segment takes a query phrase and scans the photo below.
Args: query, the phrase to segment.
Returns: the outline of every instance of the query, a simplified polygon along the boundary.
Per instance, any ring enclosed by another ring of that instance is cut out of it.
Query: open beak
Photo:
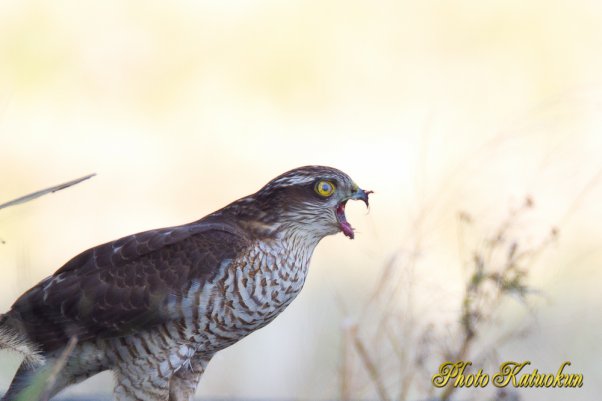
[[[351,199],[354,200],[362,200],[366,205],[366,207],[369,207],[369,194],[373,193],[373,191],[367,191],[357,188],[350,197],[343,199],[337,206],[335,211],[339,226],[344,235],[352,239],[354,238],[354,230],[350,224],[347,220],[345,214],[345,206],[347,201]]]

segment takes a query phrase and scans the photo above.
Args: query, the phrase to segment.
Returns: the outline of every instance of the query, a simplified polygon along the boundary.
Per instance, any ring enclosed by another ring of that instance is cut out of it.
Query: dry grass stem
[[[44,195],[56,192],[62,190],[80,183],[86,180],[95,176],[97,174],[93,173],[55,186],[54,186],[41,190],[37,191],[2,204],[0,204],[0,209],[1,209],[21,204],[31,201]]]
[[[72,336],[68,342],[67,345],[56,362],[54,364],[46,381],[45,386],[39,398],[39,401],[48,401],[52,393],[57,377],[60,372],[65,366],[68,359],[72,353],[78,341],[76,336]]]
[[[449,385],[437,393],[429,380],[443,361],[478,360],[484,364],[493,362],[500,346],[525,334],[528,326],[521,328],[506,328],[499,314],[510,296],[518,298],[524,306],[529,306],[528,296],[535,293],[528,283],[528,274],[544,251],[556,240],[558,230],[554,227],[537,245],[531,245],[524,239],[525,231],[519,226],[525,214],[534,207],[534,202],[529,196],[517,207],[511,210],[490,235],[476,235],[474,239],[466,239],[467,233],[476,230],[478,223],[467,211],[458,213],[458,244],[460,251],[460,264],[466,273],[466,280],[460,298],[447,302],[458,302],[457,314],[448,325],[424,317],[416,300],[414,272],[420,268],[421,240],[416,240],[411,251],[391,258],[383,267],[382,274],[356,321],[344,311],[346,319],[355,323],[344,327],[343,334],[343,356],[340,373],[341,397],[344,401],[360,397],[358,393],[367,384],[381,401],[404,401],[410,399],[431,399],[450,400],[457,388]],[[505,333],[488,341],[494,329]],[[353,366],[361,367],[368,375],[363,378]]]

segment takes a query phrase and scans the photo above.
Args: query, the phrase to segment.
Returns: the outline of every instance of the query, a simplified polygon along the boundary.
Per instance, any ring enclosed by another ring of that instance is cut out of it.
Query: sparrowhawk
[[[57,271],[23,294],[0,319],[0,348],[10,348],[24,354],[25,358],[3,400],[13,400],[31,381],[33,377],[57,360],[71,339],[78,341],[55,380],[50,395],[102,371],[113,370],[116,380],[114,400],[171,401],[191,401],[204,369],[214,354],[269,323],[288,306],[300,291],[306,278],[310,259],[315,247],[323,237],[342,232],[351,239],[355,232],[345,217],[345,203],[351,199],[362,200],[368,205],[369,191],[362,190],[344,173],[331,167],[307,166],[289,171],[275,178],[254,194],[244,197],[205,217],[189,224],[152,230],[132,235],[94,247],[73,258]]]

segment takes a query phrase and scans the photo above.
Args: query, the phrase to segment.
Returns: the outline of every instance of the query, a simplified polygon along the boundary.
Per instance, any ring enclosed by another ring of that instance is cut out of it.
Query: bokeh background
[[[503,319],[509,324],[529,318],[537,322],[526,336],[503,347],[499,360],[531,360],[540,371],[555,372],[564,360],[572,361],[571,371],[584,373],[585,386],[578,390],[536,390],[519,392],[528,400],[595,400],[602,390],[601,344],[602,268],[602,178],[602,3],[590,0],[533,1],[270,1],[28,1],[0,1],[0,202],[93,172],[99,174],[92,180],[24,205],[0,210],[0,310],[6,311],[17,296],[85,248],[134,232],[192,221],[256,189],[281,172],[305,164],[326,164],[345,170],[361,186],[375,191],[368,214],[359,203],[348,206],[348,217],[359,233],[353,243],[341,235],[324,239],[315,253],[305,290],[289,309],[271,325],[215,356],[198,390],[198,395],[258,399],[326,400],[340,397],[341,329],[353,319],[374,288],[388,259],[419,249],[421,261],[412,275],[415,298],[436,322],[453,324],[464,279],[458,247],[458,211],[468,211],[485,237],[526,196],[532,196],[536,206],[520,227],[526,241],[534,241],[552,227],[558,227],[559,238],[531,271],[530,282],[546,296],[530,314],[510,302]],[[69,390],[70,394],[111,393],[111,375],[105,373]],[[0,388],[5,388],[18,365],[18,357],[3,351],[0,355]],[[357,399],[374,398],[374,390],[367,384],[352,395]]]

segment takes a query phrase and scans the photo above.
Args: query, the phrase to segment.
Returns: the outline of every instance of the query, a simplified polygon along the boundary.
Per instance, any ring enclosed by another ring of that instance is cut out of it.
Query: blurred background
[[[215,356],[201,383],[198,396],[225,398],[311,400],[384,398],[382,386],[391,399],[420,399],[434,394],[429,380],[450,353],[430,353],[423,373],[405,351],[424,339],[417,327],[433,328],[435,349],[462,337],[462,301],[472,259],[507,220],[513,228],[504,238],[520,250],[545,248],[529,266],[528,284],[535,289],[533,296],[505,297],[482,335],[482,350],[497,350],[489,372],[505,360],[532,361],[534,369],[554,373],[565,359],[572,362],[569,372],[584,373],[583,388],[519,390],[516,396],[531,400],[592,400],[602,392],[601,344],[602,181],[602,4],[595,1],[343,1],[60,1],[0,1],[0,203],[95,171],[99,175],[70,189],[0,211],[0,311],[4,311],[23,292],[88,247],[139,231],[192,221],[259,188],[276,175],[300,165],[327,164],[346,171],[361,187],[374,190],[369,213],[359,204],[349,204],[347,215],[358,234],[352,243],[342,235],[326,238],[317,248],[303,293],[274,323]],[[104,373],[66,391],[71,395],[111,393],[111,375]],[[0,389],[6,388],[18,365],[18,356],[0,352]],[[384,278],[399,284],[384,304],[378,299]],[[521,334],[503,344],[492,338],[503,329]],[[388,341],[369,334],[384,321]],[[386,341],[399,347],[397,362],[382,344]],[[467,388],[452,394],[461,400],[476,396]],[[530,205],[527,213],[513,216],[525,203]],[[493,387],[475,394],[491,394]]]

